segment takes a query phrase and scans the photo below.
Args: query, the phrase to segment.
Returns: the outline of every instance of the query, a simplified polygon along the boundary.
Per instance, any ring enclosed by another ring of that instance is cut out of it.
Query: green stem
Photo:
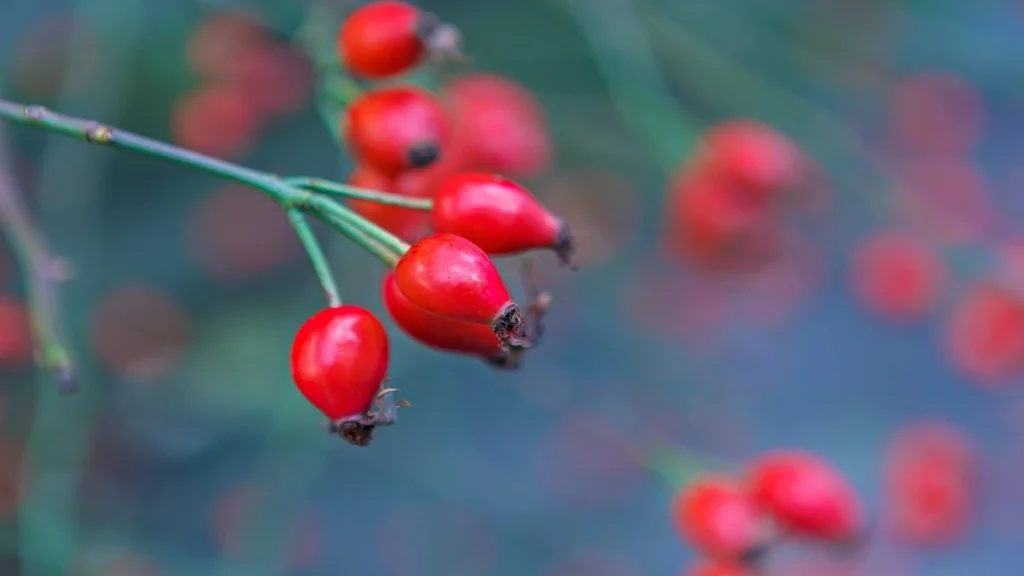
[[[60,334],[60,322],[57,306],[56,286],[61,281],[59,260],[51,254],[42,236],[31,222],[19,191],[11,174],[5,139],[0,135],[0,220],[3,224],[2,229],[18,260],[25,277],[26,291],[35,347],[37,365],[57,381],[59,391],[64,395],[78,391],[70,356]]]
[[[364,233],[350,226],[346,221],[333,217],[328,217],[329,221],[335,224],[335,228],[338,230],[350,240],[375,257],[389,268],[393,268],[400,259],[400,255],[384,246]]]
[[[342,74],[332,74],[326,73],[322,75],[322,89],[325,94],[337,102],[346,107],[363,96],[364,92],[363,88],[350,78]]]
[[[314,214],[340,232],[346,233],[351,227],[397,254],[403,254],[410,246],[386,230],[369,221],[335,201],[295,186],[274,175],[241,166],[108,126],[94,121],[59,114],[38,106],[27,106],[0,99],[0,117],[20,123],[89,142],[134,152],[191,168],[248,185],[270,196],[286,208],[296,208]]]
[[[329,264],[322,248],[314,232],[303,214],[298,209],[288,209],[288,216],[296,232],[308,254],[325,293],[329,307],[336,307],[342,305],[342,300]]]
[[[433,200],[428,198],[412,198],[396,194],[355,187],[344,184],[323,179],[307,177],[293,177],[284,179],[285,182],[294,186],[321,193],[353,199],[369,201],[380,204],[416,210],[428,211],[433,208]]]

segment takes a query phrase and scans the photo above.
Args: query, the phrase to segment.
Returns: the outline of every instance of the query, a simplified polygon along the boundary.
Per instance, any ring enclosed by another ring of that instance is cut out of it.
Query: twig
[[[360,188],[323,179],[307,177],[291,177],[284,179],[285,182],[304,189],[330,195],[359,200],[366,200],[380,204],[416,210],[428,211],[433,208],[433,200],[429,198],[413,198],[396,194]]]
[[[288,215],[293,227],[309,256],[325,294],[330,307],[336,307],[342,305],[342,299],[329,264],[321,246],[314,232],[303,214],[298,209],[289,209]]]
[[[59,392],[66,395],[76,392],[78,388],[70,356],[63,341],[58,310],[57,285],[62,279],[61,261],[51,254],[41,234],[37,231],[30,218],[11,172],[12,168],[5,134],[0,130],[0,218],[4,234],[14,250],[24,274],[34,345],[36,364],[56,380]]]
[[[27,106],[0,99],[0,118],[5,118],[19,123],[97,144],[134,152],[201,171],[251,186],[273,198],[286,209],[295,208],[314,215],[342,233],[354,230],[400,255],[410,246],[394,235],[331,199],[300,188],[275,175],[248,168],[105,125],[98,122],[59,114],[38,106]]]

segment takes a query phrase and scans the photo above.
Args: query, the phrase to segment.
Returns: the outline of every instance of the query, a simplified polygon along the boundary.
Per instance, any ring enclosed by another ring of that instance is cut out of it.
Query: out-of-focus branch
[[[5,237],[12,247],[19,261],[25,280],[36,363],[56,380],[60,394],[72,394],[78,389],[71,359],[62,339],[57,292],[57,286],[63,279],[64,266],[59,258],[51,253],[44,238],[32,223],[12,172],[13,168],[4,131],[0,128],[0,221]]]

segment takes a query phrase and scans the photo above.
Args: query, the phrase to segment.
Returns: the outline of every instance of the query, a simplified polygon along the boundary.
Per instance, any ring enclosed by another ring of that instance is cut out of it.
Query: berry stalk
[[[308,254],[325,293],[329,306],[336,307],[342,305],[342,299],[325,254],[314,232],[302,212],[296,209],[288,209],[288,215],[291,223]]]
[[[0,136],[0,220],[3,224],[2,229],[16,256],[24,273],[37,365],[55,379],[61,394],[71,394],[78,390],[71,359],[60,333],[56,286],[62,280],[60,262],[50,251],[43,237],[32,223],[12,176],[6,151],[6,141]]]
[[[428,198],[413,198],[396,194],[361,188],[323,179],[308,177],[292,177],[285,179],[285,182],[300,188],[323,194],[358,200],[363,200],[385,205],[424,211],[430,211],[433,207],[433,200]]]

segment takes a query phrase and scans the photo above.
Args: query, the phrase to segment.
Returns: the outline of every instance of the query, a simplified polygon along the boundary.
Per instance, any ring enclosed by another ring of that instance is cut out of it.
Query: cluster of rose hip
[[[669,220],[668,248],[692,264],[711,271],[740,271],[753,269],[770,262],[777,255],[786,232],[787,217],[795,208],[806,209],[813,206],[812,165],[794,142],[769,126],[754,120],[741,119],[728,121],[714,126],[703,135],[695,152],[674,177],[670,185],[667,215]]]
[[[539,294],[525,310],[514,302],[491,258],[545,248],[554,250],[565,264],[569,262],[573,242],[566,224],[544,207],[521,185],[491,172],[454,172],[443,175],[432,194],[428,217],[433,233],[419,239],[401,253],[392,252],[380,258],[391,268],[383,278],[382,299],[396,325],[417,341],[436,349],[479,357],[497,368],[515,368],[523,352],[535,342],[547,298]],[[375,427],[394,423],[398,403],[392,399],[393,389],[383,387],[389,360],[388,336],[380,320],[363,307],[344,305],[324,309],[303,323],[294,340],[291,359],[293,378],[302,394],[332,421],[331,429],[355,445],[368,445]],[[389,85],[367,90],[350,102],[343,116],[341,134],[362,171],[392,182],[404,175],[429,169],[444,160],[451,129],[444,108],[428,93],[416,87]],[[338,39],[339,58],[350,74],[368,80],[390,79],[416,68],[427,58],[450,58],[458,53],[458,33],[437,18],[404,2],[369,3],[351,14],[340,28]]]
[[[682,538],[704,556],[703,560],[690,568],[686,576],[751,576],[757,573],[767,551],[787,539],[814,541],[834,546],[847,546],[856,543],[862,535],[863,521],[861,506],[855,492],[841,473],[827,462],[814,455],[798,451],[778,451],[761,456],[742,477],[720,475],[704,476],[681,488],[674,500],[671,511],[673,523]]]

